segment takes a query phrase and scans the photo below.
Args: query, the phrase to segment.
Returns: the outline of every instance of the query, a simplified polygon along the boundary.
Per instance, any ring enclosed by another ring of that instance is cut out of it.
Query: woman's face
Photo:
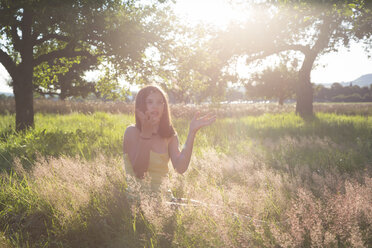
[[[150,115],[155,121],[159,122],[164,110],[164,104],[165,104],[161,93],[157,91],[152,91],[147,97],[145,101],[146,103],[146,110],[149,111]]]

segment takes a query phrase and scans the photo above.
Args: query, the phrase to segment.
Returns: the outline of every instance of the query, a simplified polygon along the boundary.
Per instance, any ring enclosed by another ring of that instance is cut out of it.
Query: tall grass
[[[0,198],[0,227],[5,245],[17,247],[367,247],[372,241],[372,145],[372,122],[370,116],[318,113],[315,119],[306,122],[292,113],[271,114],[219,119],[211,126],[201,130],[196,139],[194,153],[189,170],[182,176],[171,170],[168,181],[163,186],[163,194],[159,197],[139,190],[135,181],[127,181],[123,170],[122,149],[122,138],[125,127],[134,121],[132,116],[120,114],[114,115],[101,112],[87,115],[80,114],[62,115],[36,114],[36,129],[17,134],[10,127],[14,120],[13,114],[0,117],[0,163],[2,168]],[[189,120],[185,118],[175,118],[174,122],[182,144],[187,136]],[[166,192],[170,188],[175,196],[187,199],[188,204],[182,207],[171,205]],[[126,192],[129,185],[131,193]]]
[[[0,132],[0,167],[7,168],[12,164],[14,157],[20,158],[24,165],[32,166],[37,154],[45,156],[51,156],[58,157],[62,155],[73,156],[78,155],[86,159],[92,159],[98,151],[110,156],[116,156],[122,153],[122,140],[125,128],[128,125],[133,121],[133,117],[126,115],[111,115],[104,113],[95,113],[90,115],[86,115],[74,113],[70,115],[57,115],[53,114],[49,115],[40,114],[36,114],[35,119],[35,129],[24,133],[16,133],[12,127],[14,120],[14,116],[5,116],[0,119],[0,126],[4,127]]]

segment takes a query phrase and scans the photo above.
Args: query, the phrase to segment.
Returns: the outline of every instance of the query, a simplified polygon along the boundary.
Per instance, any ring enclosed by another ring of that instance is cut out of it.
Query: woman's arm
[[[179,149],[179,143],[178,136],[176,135],[171,138],[170,142],[168,147],[170,156],[173,166],[176,170],[178,173],[183,174],[188,168],[191,157],[195,135],[197,133],[191,133],[189,132],[187,139],[183,148],[181,152]]]
[[[179,143],[178,136],[173,136],[170,141],[168,148],[172,163],[174,167],[178,173],[183,174],[188,168],[190,161],[192,153],[194,141],[197,131],[202,127],[207,126],[211,124],[216,120],[216,116],[209,114],[202,117],[198,120],[199,113],[197,113],[191,122],[187,139],[181,152],[179,149]]]
[[[156,121],[154,117],[152,117],[148,111],[144,113],[138,110],[135,110],[140,120],[141,124],[141,133],[137,128],[133,126],[128,127],[125,133],[124,138],[124,146],[123,144],[124,153],[128,153],[129,158],[133,168],[133,170],[137,177],[143,178],[145,172],[148,170],[151,145],[151,141],[152,131]]]
[[[123,148],[123,152],[128,154],[128,156],[135,174],[139,178],[143,178],[144,174],[148,169],[149,165],[149,160],[151,145],[151,137],[146,137],[140,134],[139,130],[133,126],[129,126],[126,130],[124,135]]]

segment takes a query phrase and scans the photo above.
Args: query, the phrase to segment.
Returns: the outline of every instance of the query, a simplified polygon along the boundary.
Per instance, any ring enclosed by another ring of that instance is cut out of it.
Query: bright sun
[[[231,5],[228,0],[177,0],[175,7],[175,12],[183,18],[193,24],[200,22],[211,24],[218,27],[226,27],[230,21],[237,20],[243,20],[249,16],[249,11],[240,9]]]

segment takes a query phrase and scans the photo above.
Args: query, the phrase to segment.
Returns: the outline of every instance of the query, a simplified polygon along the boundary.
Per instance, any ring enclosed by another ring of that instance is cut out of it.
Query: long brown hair
[[[158,130],[159,135],[163,138],[169,138],[176,134],[176,133],[172,124],[171,119],[168,101],[166,94],[160,87],[154,85],[150,85],[143,88],[138,92],[136,97],[135,100],[135,110],[141,110],[144,114],[147,109],[146,108],[146,99],[151,93],[155,92],[159,92],[162,96],[164,103],[164,108],[163,113],[160,119],[159,128],[159,132]],[[141,124],[140,120],[135,111],[135,119],[136,123],[135,125],[141,132]]]

